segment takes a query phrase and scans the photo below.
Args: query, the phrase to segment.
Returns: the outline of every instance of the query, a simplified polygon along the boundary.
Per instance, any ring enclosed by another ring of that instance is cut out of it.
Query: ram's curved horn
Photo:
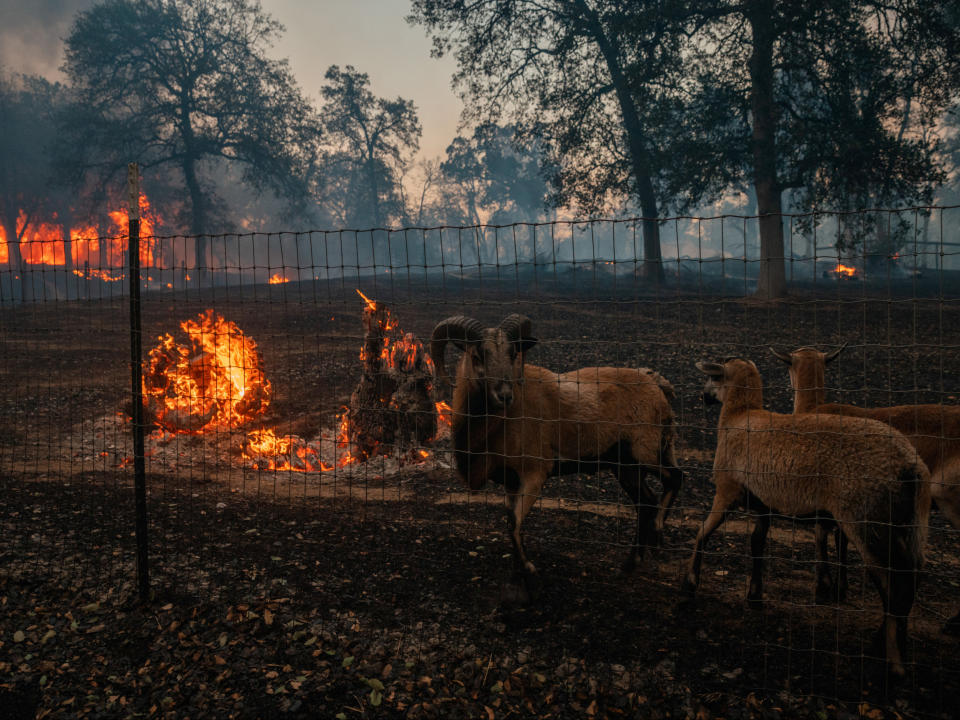
[[[482,339],[484,327],[478,320],[461,315],[448,317],[436,325],[432,333],[430,347],[430,354],[434,364],[436,377],[441,380],[450,383],[445,370],[445,349],[448,342],[452,341],[460,350],[465,350],[467,345],[478,344]]]
[[[712,376],[723,376],[723,365],[718,363],[701,361],[695,363],[696,368],[705,374]]]
[[[509,340],[518,345],[519,352],[526,352],[537,343],[537,338],[533,337],[531,333],[532,327],[532,322],[529,317],[521,314],[513,313],[504,318],[501,322],[499,326],[506,334]]]
[[[786,352],[780,351],[770,346],[769,349],[772,354],[777,358],[790,366],[792,363],[792,359],[791,354]]]
[[[833,351],[829,353],[825,354],[824,358],[825,364],[828,364],[837,358],[841,352],[845,349],[847,344],[845,341],[840,347]]]

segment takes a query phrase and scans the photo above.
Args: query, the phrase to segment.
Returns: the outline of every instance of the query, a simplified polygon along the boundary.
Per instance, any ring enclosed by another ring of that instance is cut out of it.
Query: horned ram
[[[430,349],[439,379],[448,379],[444,367],[446,345],[451,342],[463,353],[458,363],[452,403],[452,433],[456,470],[472,491],[479,490],[488,480],[503,484],[507,494],[514,567],[512,587],[518,591],[520,600],[528,600],[534,587],[536,568],[526,557],[521,534],[523,521],[537,500],[548,477],[570,471],[612,470],[635,506],[638,526],[625,569],[633,568],[642,547],[658,544],[668,512],[682,486],[683,474],[676,463],[674,415],[669,401],[673,396],[673,386],[656,372],[641,368],[589,367],[561,374],[524,362],[537,340],[532,335],[530,318],[512,313],[493,329],[465,316],[448,317],[434,327]],[[646,475],[658,476],[664,488],[659,501],[646,483]]]

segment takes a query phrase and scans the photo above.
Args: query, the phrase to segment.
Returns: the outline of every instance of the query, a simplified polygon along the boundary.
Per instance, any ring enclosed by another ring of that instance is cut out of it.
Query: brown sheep
[[[829,513],[859,551],[883,602],[884,618],[880,628],[880,644],[894,674],[904,675],[901,651],[906,638],[906,621],[913,603],[930,505],[928,472],[905,437],[888,426],[868,419],[813,415],[782,415],[763,410],[762,378],[752,362],[736,358],[720,363],[697,363],[697,367],[708,376],[704,398],[722,403],[712,477],[716,486],[713,504],[698,534],[681,589],[692,598],[698,586],[705,542],[724,521],[728,510],[746,492],[760,511],[751,540],[753,565],[748,601],[762,601],[762,564],[771,512],[800,517]]]
[[[821,413],[873,419],[889,425],[905,435],[929,470],[931,483],[931,496],[939,509],[955,528],[960,529],[960,407],[936,404],[912,405],[872,408],[826,402],[825,389],[826,366],[840,354],[844,346],[830,353],[824,353],[810,347],[801,347],[788,354],[769,348],[775,356],[790,366],[790,378],[794,393],[794,413]],[[951,634],[960,634],[960,611],[947,622],[944,631]],[[843,585],[842,575],[845,564],[845,549],[842,543],[837,543],[841,576],[840,593]],[[818,526],[818,545],[821,541],[825,549],[825,530]]]
[[[444,351],[449,340],[464,352],[457,367],[452,406],[452,434],[457,472],[473,491],[481,488],[488,479],[505,485],[514,556],[514,587],[528,600],[536,569],[526,557],[521,536],[522,522],[539,496],[547,478],[563,471],[611,469],[636,507],[637,531],[625,569],[633,568],[642,545],[657,544],[668,512],[681,486],[684,475],[676,464],[674,416],[668,399],[674,396],[672,386],[656,372],[645,369],[593,367],[560,374],[525,363],[525,354],[536,344],[528,317],[510,314],[497,328],[485,328],[478,321],[458,315],[441,321],[432,332],[431,352],[438,377],[445,378]],[[659,477],[664,487],[659,502],[644,480],[648,473]]]

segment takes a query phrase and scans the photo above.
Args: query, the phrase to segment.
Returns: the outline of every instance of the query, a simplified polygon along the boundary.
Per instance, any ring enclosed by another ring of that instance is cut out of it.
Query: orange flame
[[[839,276],[852,277],[856,275],[856,270],[854,267],[845,265],[839,262],[833,272]]]
[[[74,266],[88,265],[99,268],[122,268],[127,262],[127,251],[128,213],[126,209],[108,212],[109,226],[102,231],[95,226],[78,224],[70,229],[71,245],[70,249],[71,259]],[[54,222],[29,222],[25,212],[20,211],[16,223],[16,234],[21,237],[20,245],[22,260],[29,265],[65,265],[66,256],[62,225]],[[140,262],[143,267],[157,267],[155,228],[161,221],[156,212],[152,209],[146,196],[141,193],[139,203],[141,220],[140,227]],[[4,228],[0,225],[0,264],[9,262],[8,239]],[[83,277],[96,278],[92,273]]]
[[[335,443],[337,459],[331,464],[322,461],[316,446],[294,435],[277,436],[273,430],[265,429],[248,433],[241,454],[245,459],[253,461],[258,468],[273,470],[305,472],[325,472],[360,462],[366,458],[353,453],[351,440],[350,409],[344,405],[338,417]],[[380,306],[357,289],[358,293],[365,303],[364,313],[381,313],[374,316],[383,336],[383,344],[378,354],[385,368],[411,370],[421,363],[427,372],[433,372],[433,363],[420,342],[410,333],[402,334],[398,332],[398,323],[387,308]],[[452,421],[450,406],[445,402],[439,402],[435,404],[439,422],[449,427]],[[424,449],[416,449],[411,456],[421,460],[430,457],[430,452]],[[362,361],[365,357],[366,347],[361,347],[360,356]]]
[[[73,269],[73,274],[86,279],[97,279],[106,282],[118,282],[125,279],[126,274],[121,272],[117,275],[113,275],[110,271],[97,268],[89,268],[86,272],[78,269]]]
[[[286,435],[278,438],[272,429],[264,429],[249,433],[241,455],[246,459],[264,461],[268,470],[311,472],[332,470],[334,467],[321,461],[318,450],[298,436]]]
[[[271,284],[281,284],[290,282],[290,280],[283,275],[279,273],[275,273],[269,278],[268,283]]]
[[[143,384],[146,401],[160,427],[173,432],[201,433],[209,430],[235,427],[263,413],[269,404],[272,386],[264,375],[261,357],[255,342],[232,323],[208,309],[193,320],[184,321],[180,327],[187,336],[189,344],[178,344],[169,333],[159,337],[159,345],[150,352]]]
[[[439,421],[449,427],[452,427],[452,409],[450,405],[443,401],[439,401],[435,405]]]
[[[365,302],[368,310],[373,311],[377,310],[377,306],[375,302],[371,300],[363,293],[358,289],[355,290]]]

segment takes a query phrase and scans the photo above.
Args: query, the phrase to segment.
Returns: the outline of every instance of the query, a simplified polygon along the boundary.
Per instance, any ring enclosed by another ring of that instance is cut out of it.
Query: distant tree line
[[[253,0],[104,0],[78,14],[66,39],[65,85],[0,71],[0,214],[11,268],[23,270],[19,243],[33,222],[61,222],[67,240],[73,217],[96,215],[129,161],[140,162],[173,229],[195,236],[198,272],[212,265],[206,236],[215,231],[263,229],[264,218],[298,227],[378,228],[538,221],[559,208],[567,215],[640,214],[645,272],[653,281],[663,276],[659,220],[735,194],[750,198],[751,212],[760,215],[760,297],[785,294],[783,211],[927,204],[957,180],[960,11],[955,4],[908,0],[475,0],[412,0],[409,20],[429,32],[437,55],[454,54],[459,68],[453,80],[464,100],[464,130],[439,158],[415,162],[422,129],[412,100],[376,97],[367,74],[351,66],[328,68],[317,105],[299,88],[286,61],[269,58],[270,47],[284,29]],[[872,230],[861,222],[840,237],[849,249],[866,246]]]
[[[644,248],[650,274],[661,272],[657,218],[711,201],[734,189],[751,191],[760,219],[761,270],[756,293],[773,298],[785,293],[782,211],[786,208],[842,210],[894,204],[927,203],[944,178],[945,165],[936,128],[957,98],[960,63],[960,5],[919,0],[480,0],[413,0],[412,22],[422,24],[433,37],[435,55],[453,53],[460,68],[456,76],[470,118],[492,122],[508,118],[522,137],[537,138],[555,162],[551,183],[554,202],[573,202],[589,213],[616,196],[629,198],[645,217]]]

